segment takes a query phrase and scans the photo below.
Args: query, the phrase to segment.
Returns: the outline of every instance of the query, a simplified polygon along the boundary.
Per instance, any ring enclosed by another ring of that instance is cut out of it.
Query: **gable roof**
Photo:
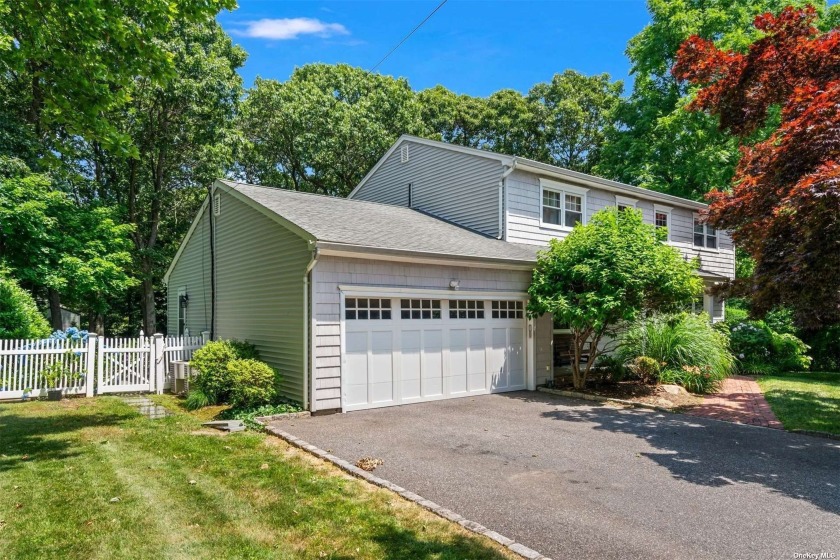
[[[399,254],[440,258],[479,260],[533,265],[538,247],[513,243],[486,236],[414,209],[372,202],[353,200],[223,180],[218,180],[215,186],[239,198],[243,197],[255,205],[276,215],[279,221],[304,238],[314,240],[318,247],[347,251],[360,250],[366,252]]]
[[[375,173],[388,158],[405,142],[412,142],[498,161],[505,167],[524,170],[537,174],[608,191],[630,194],[641,199],[666,203],[694,209],[705,209],[708,205],[703,203],[648,189],[614,181],[548,164],[526,158],[493,152],[410,135],[402,135],[364,177],[347,197],[351,199]]]

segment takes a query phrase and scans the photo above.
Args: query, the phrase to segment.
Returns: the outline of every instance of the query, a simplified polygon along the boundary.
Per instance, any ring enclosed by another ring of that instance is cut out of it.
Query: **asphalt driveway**
[[[762,428],[639,410],[624,410],[529,392],[518,392],[277,422],[279,428],[349,461],[370,455],[385,460],[375,474],[554,558],[581,557],[605,559],[650,558],[794,558],[795,553],[834,553],[840,559],[840,442]]]

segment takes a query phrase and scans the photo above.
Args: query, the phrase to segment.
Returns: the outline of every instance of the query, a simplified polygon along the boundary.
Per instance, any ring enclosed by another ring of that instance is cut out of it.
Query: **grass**
[[[786,429],[813,430],[840,434],[840,373],[818,372],[798,372],[764,376],[757,380],[774,413]]]
[[[483,537],[477,536],[387,491],[356,480],[271,436],[250,432],[221,436],[200,426],[202,420],[219,412],[212,410],[196,415],[183,412],[171,396],[158,399],[177,414],[160,420],[147,420],[116,398],[102,397],[48,402],[0,404],[0,558],[118,559],[123,558],[335,558],[420,559],[515,558],[511,552]]]

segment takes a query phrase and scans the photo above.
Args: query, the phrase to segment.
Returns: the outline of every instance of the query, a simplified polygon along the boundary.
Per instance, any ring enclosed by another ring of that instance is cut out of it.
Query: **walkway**
[[[724,380],[719,391],[714,394],[706,396],[703,404],[691,409],[686,413],[690,415],[773,428],[782,429],[782,425],[775,416],[763,395],[759,386],[753,378],[742,376],[733,376]]]

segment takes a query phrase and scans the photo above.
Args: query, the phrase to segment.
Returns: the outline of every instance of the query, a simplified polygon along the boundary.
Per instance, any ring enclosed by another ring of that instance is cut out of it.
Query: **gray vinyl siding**
[[[551,314],[545,314],[535,320],[535,329],[536,345],[535,352],[536,384],[540,385],[553,378],[553,318]]]
[[[219,190],[221,194],[221,214],[216,217],[217,289],[216,338],[233,338],[246,340],[256,345],[262,359],[281,373],[281,395],[299,402],[304,402],[305,377],[304,356],[304,273],[311,256],[307,242],[266,215],[223,191]]]
[[[200,335],[202,331],[209,331],[210,323],[210,269],[208,208],[202,213],[197,226],[185,245],[180,257],[170,275],[167,287],[167,334],[174,336],[178,334],[178,291],[183,288],[188,296],[189,300],[186,312],[186,326],[192,336]]]
[[[409,161],[401,163],[401,149],[397,148],[368,179],[352,198],[401,206],[408,206],[408,185],[411,184],[411,206],[415,208],[494,237],[499,236],[499,184],[502,172],[502,164],[497,160],[407,141],[403,145],[409,148]]]
[[[510,174],[505,183],[506,195],[505,221],[506,227],[506,240],[511,242],[535,245],[547,245],[551,238],[564,238],[569,232],[542,226],[540,212],[541,193],[539,175],[517,170]],[[734,278],[735,268],[734,246],[728,233],[723,231],[718,232],[719,249],[713,250],[693,247],[693,217],[696,211],[691,208],[675,206],[669,202],[662,204],[671,208],[670,244],[687,257],[700,257],[701,269],[729,278]],[[616,206],[616,193],[590,187],[586,195],[585,210],[586,221],[590,220],[592,215],[603,208]],[[636,207],[641,210],[645,221],[649,223],[654,223],[654,202],[647,200],[639,200]],[[631,199],[636,197],[628,194]]]
[[[341,357],[340,300],[339,285],[362,285],[388,287],[403,287],[435,289],[448,289],[450,280],[459,279],[461,290],[476,290],[522,292],[527,290],[531,276],[531,272],[476,268],[439,266],[383,261],[329,257],[321,257],[313,271],[314,291],[313,295],[315,347],[314,352],[314,400],[312,410],[337,409],[341,407]]]

